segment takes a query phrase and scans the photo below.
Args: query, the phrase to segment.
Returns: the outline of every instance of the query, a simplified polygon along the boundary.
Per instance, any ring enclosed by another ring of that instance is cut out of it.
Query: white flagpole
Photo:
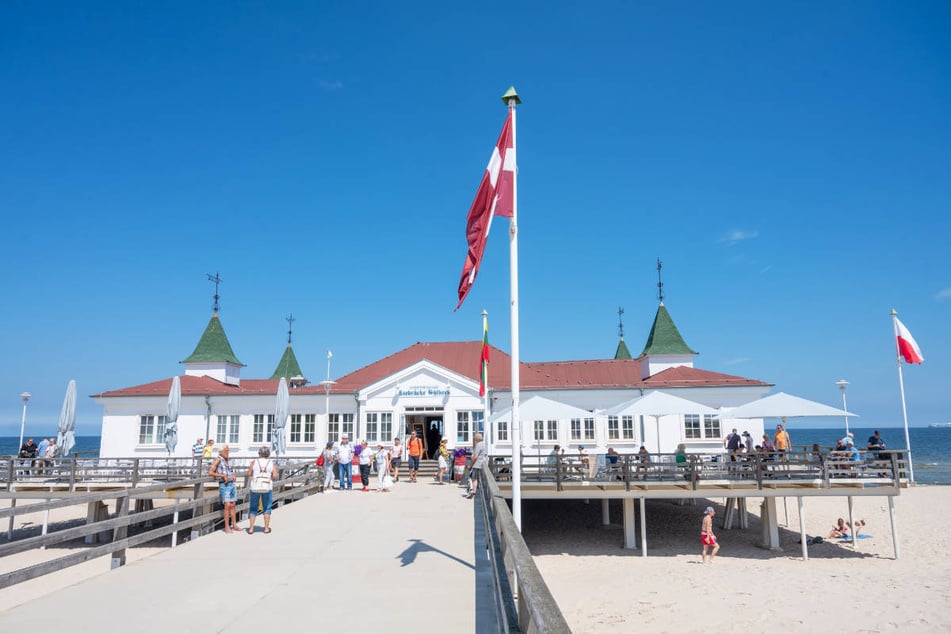
[[[521,531],[521,445],[519,412],[520,384],[520,372],[518,302],[518,236],[517,213],[518,206],[517,185],[518,170],[517,166],[516,105],[520,100],[513,86],[502,98],[509,108],[512,119],[512,147],[516,154],[516,163],[513,175],[513,204],[510,225],[510,295],[511,347],[512,441],[512,502],[513,518],[517,528]]]
[[[492,427],[489,420],[489,395],[488,372],[486,369],[485,384],[485,392],[483,398],[483,432],[486,437],[486,445],[490,454],[494,453],[494,436],[492,433]],[[487,310],[482,310],[483,322],[483,338],[485,338],[487,330]],[[480,375],[481,373],[481,362],[480,364]]]
[[[890,312],[893,319],[898,375],[900,387],[901,402],[905,440],[906,443],[909,479],[912,484],[915,482],[913,469],[908,422],[907,416],[905,394],[903,382],[902,366],[902,362],[900,350],[898,346],[898,336],[897,313],[894,309]]]

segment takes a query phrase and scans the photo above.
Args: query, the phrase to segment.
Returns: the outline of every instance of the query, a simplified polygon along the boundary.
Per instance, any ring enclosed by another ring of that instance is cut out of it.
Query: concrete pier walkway
[[[0,613],[0,624],[5,630],[54,629],[149,632],[266,632],[300,625],[300,631],[336,630],[476,632],[488,621],[490,584],[484,544],[473,505],[454,484],[438,486],[431,479],[413,484],[401,481],[388,493],[354,491],[319,494],[274,510],[271,534],[264,534],[260,516],[255,535],[219,531]]]

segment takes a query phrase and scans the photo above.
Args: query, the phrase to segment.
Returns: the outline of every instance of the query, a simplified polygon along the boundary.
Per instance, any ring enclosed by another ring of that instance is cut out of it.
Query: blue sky
[[[415,342],[480,339],[482,309],[490,314],[490,341],[509,350],[508,240],[502,224],[496,222],[476,286],[459,312],[452,311],[465,251],[465,217],[505,114],[499,96],[513,83],[524,100],[518,117],[521,357],[528,361],[609,358],[617,347],[617,306],[624,306],[625,340],[636,355],[642,348],[657,305],[655,260],[663,259],[666,304],[701,368],[766,380],[781,390],[834,405],[842,402],[835,380],[849,380],[848,403],[864,425],[901,426],[890,309],[895,308],[922,347],[927,361],[904,372],[911,424],[951,420],[945,378],[951,375],[951,267],[948,260],[951,141],[951,6],[941,2],[669,3],[279,3],[6,3],[0,5],[0,201],[3,210],[0,339],[0,432],[18,432],[22,391],[31,391],[27,433],[53,431],[69,378],[84,396],[177,375],[210,318],[213,289],[204,274],[221,272],[221,319],[247,377],[268,377],[284,351],[287,314],[295,314],[294,348],[309,379],[324,379],[326,349],[334,350],[332,374],[338,377]],[[90,398],[80,398],[79,431],[96,433],[102,411]]]

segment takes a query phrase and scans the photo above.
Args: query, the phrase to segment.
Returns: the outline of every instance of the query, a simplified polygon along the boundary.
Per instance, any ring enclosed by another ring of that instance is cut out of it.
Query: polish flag
[[[896,316],[894,322],[898,353],[904,358],[907,363],[921,364],[924,359],[921,350],[912,335]]]
[[[512,217],[514,204],[514,178],[516,167],[516,155],[512,131],[512,113],[510,110],[479,186],[476,196],[468,214],[466,234],[468,245],[468,249],[458,289],[459,302],[455,310],[460,307],[473,285],[480,266],[488,236],[491,223],[494,216]]]

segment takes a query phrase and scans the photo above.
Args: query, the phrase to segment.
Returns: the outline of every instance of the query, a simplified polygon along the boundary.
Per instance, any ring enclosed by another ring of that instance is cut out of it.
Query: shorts
[[[418,471],[419,468],[420,456],[408,456],[409,463],[409,467],[408,465],[409,470],[414,471]]]
[[[392,457],[391,460],[391,465],[393,469],[398,469],[401,465],[401,458],[399,457]]]
[[[249,505],[249,516],[254,517],[259,514],[270,515],[272,507],[272,491],[257,493],[252,491],[250,494]]]
[[[701,532],[701,539],[703,546],[714,546],[716,543],[716,538],[714,535]]]
[[[222,503],[233,503],[237,501],[237,490],[235,482],[228,482],[226,483],[219,483],[219,493]]]
[[[439,456],[438,457],[438,465],[439,469],[447,469],[448,467],[448,463],[446,459],[441,455]]]

